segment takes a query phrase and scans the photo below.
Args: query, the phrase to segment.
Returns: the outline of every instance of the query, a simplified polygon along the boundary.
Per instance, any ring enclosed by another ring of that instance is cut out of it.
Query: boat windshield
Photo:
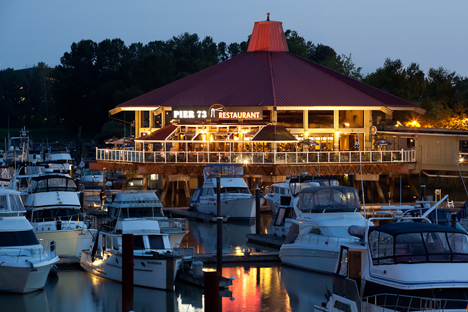
[[[238,177],[242,178],[243,176],[243,166],[239,165],[213,165],[209,166],[205,166],[204,169],[204,173],[205,179],[207,178],[222,177]]]
[[[56,191],[68,191],[72,192],[74,191],[78,191],[76,184],[74,180],[68,177],[62,176],[54,176],[50,177],[44,177],[37,179],[32,179],[30,187],[33,193],[45,192]]]
[[[151,207],[144,207],[136,208],[138,207],[135,207],[131,208],[120,208],[117,216],[120,218],[145,218],[160,217],[164,217],[162,216],[160,208],[155,209]]]
[[[303,212],[321,213],[324,212],[359,212],[361,208],[356,189],[349,187],[336,186],[338,187],[310,187],[302,191],[299,196],[298,208]]]
[[[224,187],[221,189],[221,193],[239,193],[250,194],[250,192],[248,188],[246,187]]]
[[[376,230],[369,233],[369,245],[374,265],[405,263],[444,262],[463,262],[468,263],[468,236],[466,233],[454,232],[426,232],[404,233],[394,235]]]
[[[37,238],[32,229],[30,230],[22,231],[0,232],[0,247],[26,246],[35,245],[39,244]]]
[[[9,212],[24,212],[26,211],[22,203],[21,199],[19,195],[8,195],[4,194],[6,195],[0,195],[0,213]],[[9,198],[10,205],[8,205],[7,198]]]
[[[59,218],[63,221],[75,221],[79,220],[80,213],[79,209],[67,208],[54,208],[52,209],[28,210],[26,214],[26,218],[32,222],[36,222],[55,221]]]

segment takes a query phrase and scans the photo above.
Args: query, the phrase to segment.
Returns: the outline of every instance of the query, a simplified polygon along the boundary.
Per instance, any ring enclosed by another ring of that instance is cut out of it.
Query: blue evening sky
[[[431,67],[437,68],[442,66],[463,76],[468,76],[467,48],[468,44],[468,17],[468,1],[464,0],[290,0],[241,0],[233,1],[211,0],[78,0],[0,0],[0,70],[7,68],[22,69],[43,62],[50,66],[58,65],[64,53],[70,51],[70,45],[83,39],[90,39],[97,42],[107,39],[120,38],[128,45],[138,42],[145,44],[155,40],[167,40],[184,32],[196,33],[201,37],[212,36],[215,42],[242,42],[251,32],[255,21],[265,20],[267,11],[271,13],[271,19],[283,22],[284,30],[289,29],[295,30],[307,40],[331,46],[339,54],[352,54],[353,61],[367,73],[372,72],[383,65],[385,58],[401,59],[406,67],[412,62],[417,62],[425,72]]]

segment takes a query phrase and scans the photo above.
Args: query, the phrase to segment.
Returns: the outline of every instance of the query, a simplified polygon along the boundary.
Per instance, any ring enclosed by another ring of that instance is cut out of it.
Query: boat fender
[[[53,252],[55,251],[56,243],[55,241],[50,241],[50,251]]]
[[[62,222],[60,217],[59,216],[56,222],[56,228],[57,230],[61,230],[62,228]]]

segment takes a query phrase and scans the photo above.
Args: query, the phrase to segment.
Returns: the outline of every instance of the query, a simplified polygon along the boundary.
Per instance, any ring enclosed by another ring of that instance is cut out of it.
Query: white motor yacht
[[[400,213],[393,213],[393,217],[371,219],[380,225],[349,229],[350,232],[360,238],[359,242],[343,244],[334,277],[333,300],[344,303],[343,297],[355,303],[358,311],[362,309],[397,311],[426,311],[430,308],[446,311],[466,311],[468,305],[468,234],[460,229],[431,223],[424,217],[407,217]],[[334,304],[322,307],[320,311],[332,311]]]
[[[0,189],[0,291],[20,293],[26,293],[41,289],[45,286],[48,274],[53,266],[59,259],[55,252],[55,246],[53,242],[45,240],[38,240],[34,233],[31,225],[24,216],[26,211],[20,198],[20,193],[16,191],[8,189]]]
[[[298,195],[302,189],[310,187],[310,182],[314,182],[319,183],[320,186],[339,186],[338,180],[334,177],[329,177],[313,176],[301,175],[303,176],[292,177],[280,183],[275,183],[266,188],[266,192],[265,199],[269,205],[273,214],[277,215],[281,206],[288,206],[292,203],[292,199]]]
[[[195,190],[194,194],[192,195],[190,205],[196,211],[202,213],[217,216],[217,185],[216,183],[217,177],[220,177],[221,197],[221,216],[231,219],[253,219],[256,215],[256,198],[251,193],[243,177],[243,166],[235,164],[218,164],[214,165],[208,165],[204,167],[204,183],[202,187]],[[264,198],[260,198],[260,205],[264,203]]]
[[[183,238],[187,232],[187,219],[183,218],[169,218],[164,215],[162,204],[154,191],[140,191],[133,190],[131,191],[126,191],[116,194],[111,203],[106,204],[105,206],[108,212],[108,218],[115,220],[122,218],[135,218],[155,220],[159,222],[160,231],[169,235],[170,244],[172,248],[180,247]]]
[[[69,175],[54,173],[50,174],[44,173],[40,167],[26,167],[25,174],[15,175],[15,182],[10,187],[20,190],[24,205],[27,211],[27,218],[31,223],[38,238],[53,240],[56,242],[58,255],[61,257],[79,257],[82,250],[88,248],[97,230],[93,229],[89,229],[81,212],[81,206],[79,198],[79,192],[75,182]]]
[[[92,274],[120,282],[122,282],[122,234],[134,234],[134,285],[153,288],[172,290],[177,272],[181,265],[183,257],[183,253],[171,248],[169,240],[169,234],[165,234],[161,233],[158,221],[137,218],[131,219],[118,219],[114,227],[108,226],[98,233],[97,239],[90,244],[90,249],[82,252],[80,263],[84,270]]]
[[[340,249],[341,244],[345,242],[356,241],[357,238],[349,234],[347,230],[350,225],[365,225],[365,219],[360,212],[361,208],[356,188],[341,186],[314,186],[302,190],[294,203],[295,219],[291,220],[293,224],[287,238],[280,251],[281,263],[305,269],[326,273],[333,273]]]

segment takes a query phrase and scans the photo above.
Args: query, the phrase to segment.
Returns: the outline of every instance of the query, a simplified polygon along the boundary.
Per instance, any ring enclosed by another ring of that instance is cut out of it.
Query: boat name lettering
[[[148,261],[147,263],[149,264],[162,265],[162,262],[152,261]]]

